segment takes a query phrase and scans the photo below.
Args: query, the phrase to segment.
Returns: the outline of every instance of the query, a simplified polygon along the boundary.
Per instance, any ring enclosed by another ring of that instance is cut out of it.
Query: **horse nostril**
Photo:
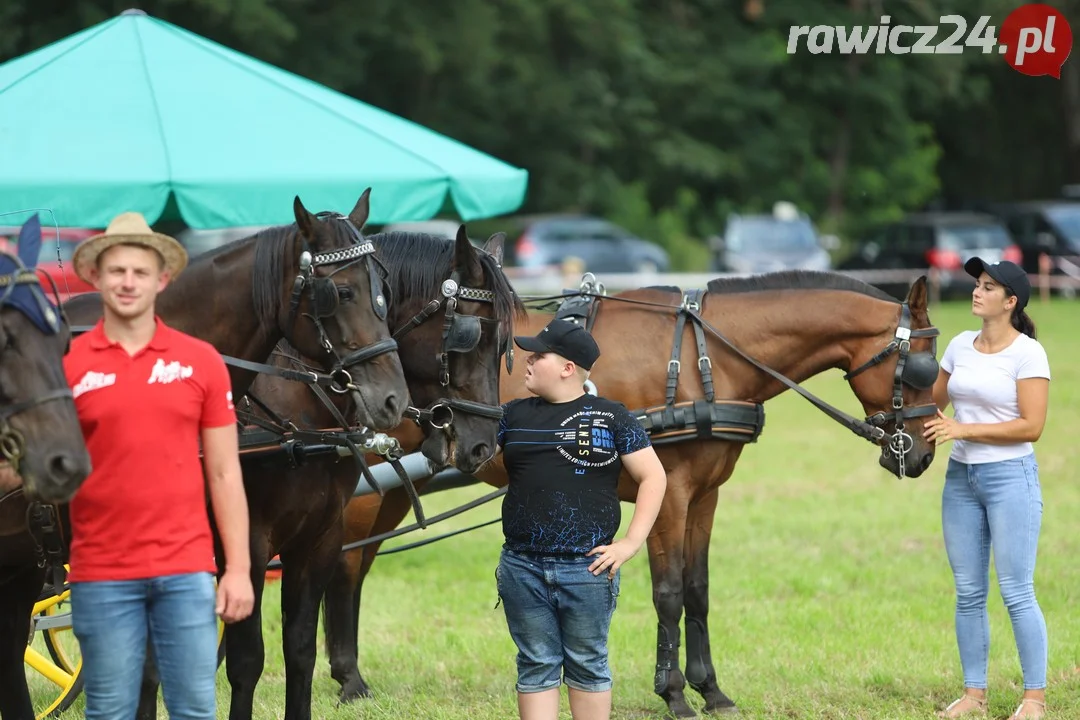
[[[54,477],[66,480],[70,480],[79,476],[81,472],[79,465],[71,455],[65,452],[61,452],[51,456],[48,462],[48,466],[51,473]]]
[[[401,407],[396,394],[389,394],[385,400],[385,407],[388,413],[395,417],[399,417],[403,409]]]
[[[930,454],[925,454],[922,459],[922,470],[926,470],[932,465],[933,458]]]
[[[491,453],[489,445],[485,443],[479,443],[472,448],[472,455],[475,460],[479,462],[485,461],[490,457]]]

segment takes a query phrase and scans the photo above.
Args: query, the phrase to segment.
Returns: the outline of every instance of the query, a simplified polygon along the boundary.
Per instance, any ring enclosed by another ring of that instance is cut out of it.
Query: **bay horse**
[[[389,302],[388,323],[400,345],[398,351],[414,406],[405,414],[419,423],[398,434],[406,439],[405,452],[420,447],[437,470],[451,464],[466,473],[472,473],[494,454],[500,417],[500,360],[512,336],[514,318],[526,312],[501,270],[504,234],[493,235],[482,250],[474,248],[463,225],[454,241],[426,234],[399,232],[369,236],[386,271]],[[324,455],[309,457],[297,468],[272,457],[240,457],[249,509],[252,579],[255,595],[254,611],[246,620],[225,626],[226,671],[231,687],[230,719],[251,719],[255,690],[264,666],[261,603],[268,563],[276,554],[282,563],[281,602],[286,687],[284,717],[290,720],[310,719],[313,671],[316,663],[319,605],[344,543],[343,512],[355,489],[360,472],[356,459]],[[307,387],[267,374],[258,376],[248,396],[259,401],[246,406],[260,419],[286,418],[305,428],[338,427],[352,400],[345,396],[319,398]],[[156,718],[157,677],[152,666],[144,677],[138,716],[142,720]],[[272,360],[282,367],[305,368],[311,361],[283,342]]]
[[[918,477],[932,464],[935,450],[912,425],[935,412],[930,389],[937,374],[936,335],[928,317],[926,277],[914,282],[904,304],[869,285],[839,274],[798,271],[712,280],[704,293],[668,288],[646,288],[593,299],[576,319],[588,325],[602,351],[590,377],[601,395],[624,403],[647,427],[667,473],[667,493],[647,543],[655,608],[658,618],[654,689],[675,717],[696,716],[685,697],[686,682],[705,699],[705,713],[734,712],[736,705],[719,687],[711,654],[708,627],[708,553],[719,489],[731,476],[745,444],[761,431],[765,417],[753,418],[761,403],[827,369],[841,369],[868,417],[864,422],[814,399],[815,404],[853,431],[881,446],[880,465],[893,474]],[[342,700],[370,694],[357,666],[357,639],[362,584],[373,563],[379,543],[343,554],[325,598],[325,629],[331,673],[342,686]],[[350,543],[394,529],[410,507],[404,495],[395,489],[382,498],[367,496],[355,499],[347,506],[345,541]],[[500,456],[476,473],[478,478],[499,488],[508,482]],[[527,396],[521,375],[504,377],[500,392],[504,401]],[[533,312],[521,334],[535,334],[552,316]],[[619,488],[621,500],[632,501],[637,490],[624,473]],[[685,610],[686,671],[680,669],[680,620]]]
[[[357,422],[379,430],[397,426],[407,406],[408,390],[387,324],[382,272],[374,259],[374,246],[361,235],[354,220],[332,213],[311,214],[297,197],[294,201],[295,224],[268,229],[195,258],[158,298],[156,312],[166,324],[212,344],[228,360],[234,398],[244,395],[278,342],[285,338],[323,369],[320,381],[353,399]],[[30,534],[26,530],[26,502],[9,510],[24,517],[21,531],[9,537],[0,537],[0,556],[23,573],[0,597],[0,618],[18,617],[25,625],[43,584],[46,570],[37,567]],[[11,635],[0,635],[0,656],[15,663],[0,667],[0,676],[17,679],[17,695],[27,696],[22,660],[27,633]],[[95,293],[73,297],[62,307],[74,326],[87,326],[101,317],[101,297]],[[362,194],[349,218],[367,218],[370,188]],[[4,719],[23,717],[26,705],[0,706]],[[67,505],[57,505],[61,528],[67,526]]]
[[[0,252],[0,639],[0,714],[5,718],[34,717],[23,671],[23,655],[29,631],[31,605],[20,605],[18,589],[33,582],[39,571],[36,560],[44,558],[45,548],[38,545],[36,538],[26,536],[27,513],[44,514],[49,503],[69,501],[92,469],[63,367],[63,357],[70,339],[70,328],[59,310],[47,299],[35,269],[41,242],[41,224],[35,214],[22,228],[15,255]],[[24,565],[21,561],[21,553],[26,550],[34,561]]]

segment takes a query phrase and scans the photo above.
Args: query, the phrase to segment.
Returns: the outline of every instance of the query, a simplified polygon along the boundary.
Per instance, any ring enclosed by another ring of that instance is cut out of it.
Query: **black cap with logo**
[[[993,263],[987,263],[977,257],[973,257],[965,263],[964,268],[968,274],[977,279],[985,272],[995,281],[1009,290],[1017,299],[1017,310],[1023,310],[1029,302],[1031,288],[1029,278],[1022,268],[1010,261],[1004,261]]]
[[[542,353],[549,352],[557,354],[573,362],[586,370],[591,370],[593,364],[600,355],[600,351],[594,339],[583,327],[566,320],[554,319],[534,337],[528,336],[515,336],[514,341],[524,351]]]

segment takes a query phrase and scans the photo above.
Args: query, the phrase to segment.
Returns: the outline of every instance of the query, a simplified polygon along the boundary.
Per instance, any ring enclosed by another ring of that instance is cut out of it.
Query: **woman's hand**
[[[939,409],[934,417],[924,423],[924,437],[929,441],[937,445],[949,440],[955,440],[964,438],[963,425],[952,418],[947,416]]]

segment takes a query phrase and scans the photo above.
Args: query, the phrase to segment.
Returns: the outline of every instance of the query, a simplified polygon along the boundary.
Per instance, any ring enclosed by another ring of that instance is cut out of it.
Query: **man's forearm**
[[[251,566],[248,509],[241,475],[238,468],[235,472],[227,472],[216,478],[211,478],[210,487],[211,500],[216,522],[224,550],[226,571],[237,571],[249,574]]]

